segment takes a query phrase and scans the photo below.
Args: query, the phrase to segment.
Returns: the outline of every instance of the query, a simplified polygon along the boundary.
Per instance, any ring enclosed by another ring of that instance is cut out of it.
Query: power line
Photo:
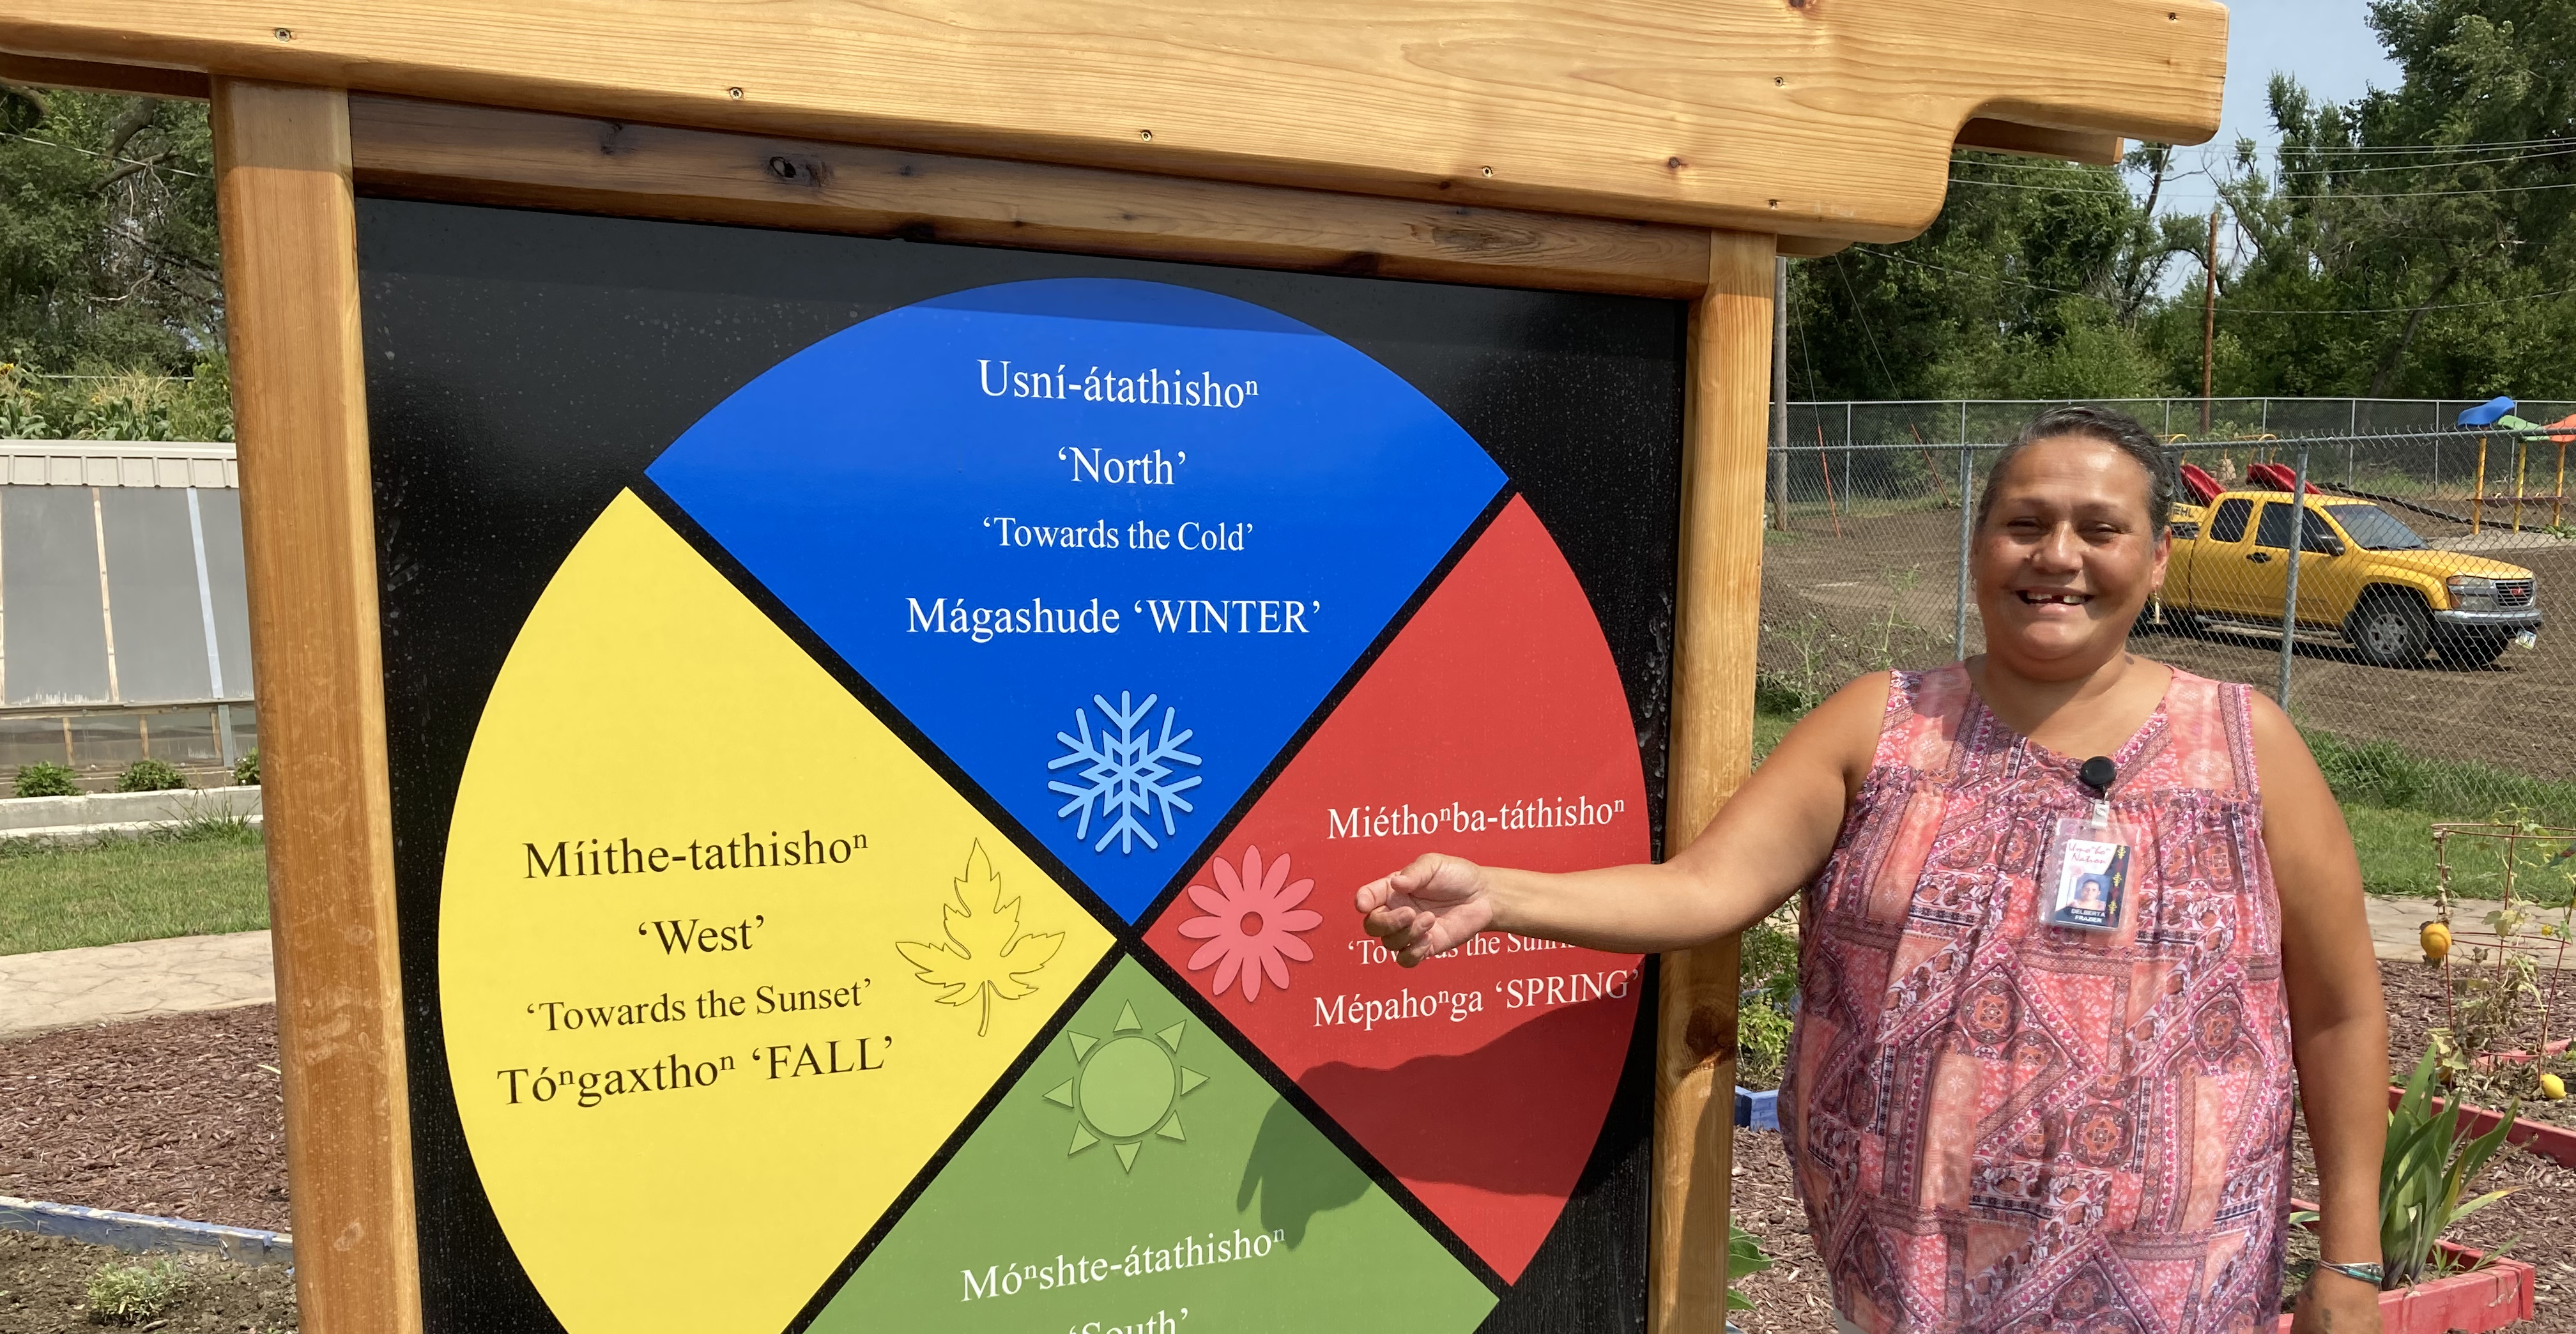
[[[1878,362],[1884,379],[1892,392],[1897,386],[1897,382],[1880,349],[1867,316],[1865,306],[1860,300],[1849,279],[1847,268],[1838,254],[1836,260],[1836,271],[1853,305],[1855,315],[1861,324],[1874,358]]]
[[[0,135],[47,147],[59,149],[119,164],[157,171],[167,171],[176,175],[204,180],[203,174],[166,165],[113,156],[76,146],[49,141],[21,132],[0,131]]]
[[[2114,304],[2094,293],[2061,288],[2014,279],[1997,274],[1978,273],[1923,261],[1887,250],[1857,244],[1850,248],[1913,266],[2037,291],[2092,300],[2111,308]],[[2414,305],[2374,308],[2321,309],[2240,307],[2221,304],[2221,313],[2231,315],[2346,315],[2409,314],[2419,308]],[[2576,294],[2576,286],[2531,294],[2480,301],[2434,304],[2423,309],[2440,310],[2479,308],[2541,300]]]
[[[2221,306],[2222,313],[2232,314],[2279,315],[2361,315],[2411,313],[2420,307],[2409,305],[2393,307],[2311,310],[2292,308],[2244,308]],[[2439,311],[2488,307],[2549,299],[2576,294],[2576,286],[2517,296],[2478,301],[2431,304],[2420,309]]]
[[[2321,154],[2361,156],[2448,153],[2489,153],[2514,152],[2531,149],[2562,149],[2574,146],[2566,137],[2556,137],[2514,141],[2497,141],[2484,143],[2404,145],[2296,145],[2296,151]],[[2289,149],[2294,145],[2284,144],[2280,148]]]
[[[2300,175],[2356,174],[2407,171],[2434,171],[2487,166],[2500,166],[2523,161],[2532,161],[2576,155],[2576,145],[2552,150],[2510,156],[2459,161],[2372,166],[2275,167],[2276,173],[2283,176]],[[2286,150],[2281,156],[2288,157]]]
[[[2081,297],[2098,301],[2104,300],[2097,295],[2074,289],[2064,289],[2010,278],[1997,274],[1978,273],[1915,259],[1886,250],[1855,244],[1851,248],[1913,266],[1955,275],[1982,279],[2005,285],[2060,295]]]
[[[2268,195],[2268,199],[2285,202],[2382,200],[2439,197],[2452,197],[2576,189],[2576,181],[2549,184],[2432,191],[2365,192],[2297,195],[2286,194]],[[2115,196],[2135,200],[2127,189],[2111,190],[1987,180],[1952,176],[1947,179],[1952,183],[2059,193]]]

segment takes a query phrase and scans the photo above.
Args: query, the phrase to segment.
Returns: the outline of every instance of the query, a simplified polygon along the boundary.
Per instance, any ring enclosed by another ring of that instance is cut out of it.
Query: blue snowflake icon
[[[1116,707],[1097,694],[1092,701],[1104,713],[1104,726],[1095,738],[1084,709],[1076,708],[1077,735],[1059,732],[1056,739],[1071,751],[1048,762],[1050,772],[1080,763],[1082,785],[1050,780],[1049,789],[1072,798],[1058,810],[1059,819],[1079,812],[1077,839],[1089,838],[1088,827],[1095,814],[1110,823],[1093,847],[1101,853],[1116,839],[1123,854],[1132,853],[1133,843],[1140,838],[1150,850],[1160,846],[1139,816],[1151,818],[1158,810],[1166,836],[1177,836],[1174,811],[1189,812],[1195,808],[1179,795],[1202,782],[1195,774],[1173,783],[1174,764],[1199,765],[1200,758],[1181,749],[1195,733],[1187,728],[1174,733],[1177,708],[1166,708],[1157,738],[1148,718],[1159,697],[1151,694],[1139,705],[1124,691]]]

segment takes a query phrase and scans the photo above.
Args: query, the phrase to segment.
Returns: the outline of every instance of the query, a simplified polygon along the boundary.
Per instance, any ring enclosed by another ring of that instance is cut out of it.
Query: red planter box
[[[2530,1264],[2502,1257],[2481,1269],[2426,1281],[2405,1289],[2380,1294],[2383,1334],[2443,1334],[2447,1331],[2481,1334],[2533,1317],[2536,1309],[2536,1270]],[[2483,1253],[2443,1241],[2437,1244],[2444,1257],[2462,1268],[2479,1260]],[[2276,1334],[2291,1334],[2295,1317],[2286,1314],[2280,1318]],[[2313,1209],[2312,1203],[2293,1201],[2294,1208]]]
[[[2505,1137],[2507,1141],[2571,1167],[2576,1167],[2576,1130],[2518,1117]],[[2498,1112],[2463,1104],[2460,1110],[2460,1134],[2472,1136],[2489,1132],[2502,1118]],[[2390,1090],[2390,1105],[2393,1110],[2404,1091],[2393,1085]],[[2438,1115],[2444,1101],[2437,1098],[2432,1101],[2433,1110]]]

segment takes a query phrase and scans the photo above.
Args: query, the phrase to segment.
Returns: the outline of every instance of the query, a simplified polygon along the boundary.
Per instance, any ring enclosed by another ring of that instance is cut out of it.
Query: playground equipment
[[[2298,486],[2295,472],[2290,466],[2274,462],[2250,464],[2246,470],[2248,481],[2256,486],[2282,492],[2293,492]],[[2312,482],[2306,488],[2308,494],[2323,494]]]
[[[1288,1301],[1309,1327],[1565,1328],[1568,1313],[1660,1333],[1722,1329],[1736,987],[1734,943],[1559,979],[1549,996],[1633,1004],[1652,976],[1651,1030],[1568,1181],[1491,1181],[1494,1162],[1410,1166],[1347,1086],[1398,1073],[1338,1026],[1293,1065],[1161,953],[1142,902],[1188,883],[1112,875],[1026,805],[1058,769],[971,780],[975,765],[908,720],[867,781],[904,767],[954,821],[983,820],[992,842],[884,888],[991,928],[991,878],[1056,888],[1068,975],[1159,995],[1152,1018],[1109,1013],[1036,1020],[1068,996],[998,973],[955,985],[991,1031],[855,1029],[793,1049],[772,1038],[722,1055],[750,1061],[775,1088],[891,1090],[789,1130],[783,1102],[729,1100],[756,1072],[642,1055],[581,1068],[650,1094],[577,1109],[566,1054],[470,1070],[458,1054],[505,1040],[533,1053],[530,1016],[493,998],[509,986],[554,988],[575,959],[601,998],[658,995],[648,969],[681,957],[630,914],[534,934],[559,955],[522,966],[527,933],[465,933],[467,874],[437,850],[532,809],[458,777],[482,736],[426,742],[407,708],[466,680],[521,737],[681,660],[735,665],[762,644],[801,665],[747,693],[766,704],[804,682],[860,731],[993,668],[989,657],[943,659],[916,700],[861,684],[863,655],[818,615],[789,617],[783,597],[738,556],[718,575],[691,541],[755,543],[804,530],[774,508],[812,498],[856,505],[868,492],[790,476],[726,520],[713,493],[659,487],[639,467],[575,476],[566,449],[648,458],[763,383],[781,411],[830,407],[835,392],[777,393],[799,346],[822,347],[899,309],[914,329],[1096,332],[1122,348],[1337,356],[1333,378],[1227,373],[1225,420],[1358,400],[1353,385],[1416,411],[1494,391],[1495,367],[1564,365],[1639,339],[1669,448],[1602,435],[1579,375],[1536,405],[1502,402],[1471,437],[1445,411],[1418,416],[1472,522],[1531,543],[1550,459],[1510,455],[1511,412],[1562,425],[1558,453],[1588,465],[1611,456],[1635,465],[1600,493],[1614,557],[1646,507],[1675,517],[1631,602],[1678,610],[1639,632],[1605,637],[1666,646],[1653,679],[1670,692],[1613,701],[1669,740],[1665,846],[1687,841],[1747,771],[1760,566],[1764,430],[1778,259],[1916,235],[1939,212],[1954,148],[2113,164],[2122,138],[2205,141],[2218,124],[2225,9],[2211,0],[1883,1],[1675,6],[1606,0],[1577,11],[1516,1],[1353,7],[1187,0],[1178,5],[230,0],[17,0],[0,13],[0,78],[212,102],[254,646],[259,662],[282,1059],[303,1327],[318,1334],[415,1334],[492,1326],[776,1333],[866,1285],[942,1284],[940,1313],[912,1323],[952,1329],[1052,1326],[1085,1244],[1129,1254],[1147,1235],[1103,1222],[1138,1183],[1240,1133],[1258,1159],[1195,1220],[1153,1232],[1201,1283],[1196,1318],[1278,1324]],[[866,406],[1023,412],[1034,384],[1061,418],[1086,417],[1047,365],[999,337]],[[1390,312],[1388,347],[1481,339],[1492,358],[1421,385],[1277,310]],[[1093,1192],[1078,1207],[976,1189],[976,1139],[1012,1115]],[[850,931],[843,958],[883,957],[892,931],[916,950],[816,1003],[894,1013],[954,961],[926,922]],[[903,1251],[927,1191],[1019,1226],[1052,1221],[1080,1230],[1030,1255]],[[1522,1044],[1422,1053],[1420,1069],[1533,1055],[1488,1102],[1517,1126],[1577,1081],[1557,1058],[1623,1043],[1569,1044],[1509,1026]],[[614,787],[624,804],[580,823],[583,869],[651,812],[733,800],[759,763]],[[1316,1242],[1359,1212],[1431,1259],[1444,1306],[1358,1305],[1369,1269],[1420,1277]],[[1042,1042],[1004,1064],[1081,1066],[1062,1086],[994,1083],[991,1098],[928,1102],[924,1073],[988,1062],[1035,1024]],[[652,651],[589,659],[590,630],[651,619],[662,591],[735,603]],[[803,927],[709,880],[704,905],[743,941],[804,939],[878,895],[808,905]],[[573,912],[594,882],[559,883],[573,829],[512,833],[532,868],[517,903]],[[572,367],[545,391],[491,399],[476,385],[444,385],[433,353]],[[566,710],[493,684],[505,659],[592,664]],[[663,1129],[626,1162],[653,1207],[608,1204],[631,1185],[580,1174],[602,1145]],[[525,299],[458,301],[431,329],[414,298],[465,271]],[[471,664],[427,640],[417,611],[498,627]],[[1053,313],[973,304],[1009,281],[1075,277]],[[1227,735],[1241,807],[1294,780]],[[1142,351],[1122,378],[1139,423],[1178,380]],[[1257,674],[1206,683],[1227,705],[1297,717]],[[902,1189],[861,1202],[814,1185],[870,1162]],[[1082,1320],[1189,1315],[1149,1296],[1163,1273]],[[879,536],[926,519],[929,469],[909,474]],[[563,618],[533,608],[554,573],[595,600]],[[1600,830],[1592,793],[1520,815]],[[1261,534],[1293,532],[1334,507],[1302,502],[1265,512]],[[882,599],[888,563],[840,561],[846,587]],[[872,857],[939,821],[880,814]],[[1120,477],[1159,482],[1160,458],[1103,452]],[[957,348],[924,336],[875,341],[888,358]],[[579,511],[555,546],[532,551],[517,535]],[[1230,438],[1213,425],[1192,458],[1208,477]],[[806,340],[740,365],[744,338]],[[675,423],[629,413],[697,393]],[[811,737],[803,718],[771,730],[781,754]],[[1496,1217],[1537,1218],[1512,1238],[1480,1234]],[[1390,983],[1349,1003],[1412,1006]],[[1188,1264],[1204,1240],[1242,1267]],[[920,598],[968,592],[925,570]],[[1043,667],[1008,684],[1071,689]],[[499,834],[449,850],[466,866]]]
[[[2456,424],[2462,429],[2480,429],[2475,485],[2471,498],[2471,532],[2483,532],[2486,505],[2511,503],[2510,531],[2523,532],[2525,506],[2547,502],[2550,508],[2549,528],[2563,528],[2567,448],[2576,438],[2576,431],[2554,431],[2543,437],[2544,427],[2514,415],[2515,399],[2499,397],[2460,413]],[[2509,495],[2488,493],[2488,444],[2490,432],[2509,433],[2514,445],[2513,491]],[[2555,443],[2555,482],[2548,494],[2527,492],[2529,458],[2532,444],[2539,438]],[[2576,413],[2549,425],[2553,428],[2576,426]]]

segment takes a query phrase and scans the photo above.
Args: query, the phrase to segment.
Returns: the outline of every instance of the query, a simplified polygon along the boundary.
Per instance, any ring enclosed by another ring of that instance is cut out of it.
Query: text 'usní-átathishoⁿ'
[[[1098,402],[1159,406],[1239,409],[1260,394],[1257,380],[1219,381],[1209,372],[1201,369],[1195,378],[1175,367],[1167,379],[1159,366],[1125,374],[1096,366],[1076,372],[1072,363],[1060,363],[1052,368],[1017,365],[1012,360],[977,358],[977,386],[984,397]]]

